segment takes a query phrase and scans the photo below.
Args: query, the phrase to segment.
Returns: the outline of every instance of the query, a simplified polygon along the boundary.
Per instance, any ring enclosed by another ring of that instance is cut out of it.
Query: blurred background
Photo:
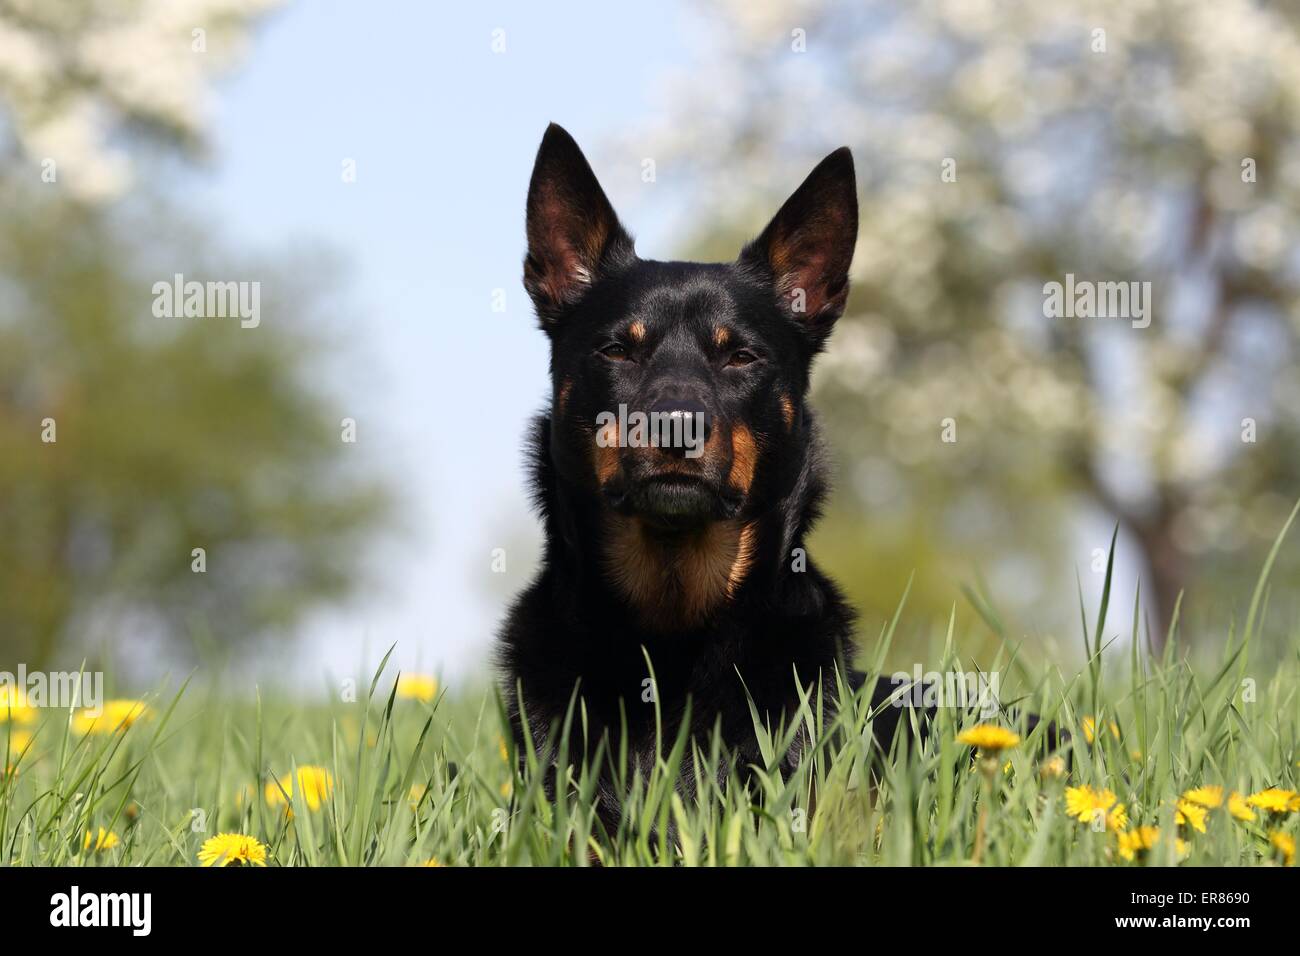
[[[1244,610],[1269,547],[1300,492],[1300,263],[1293,240],[1300,210],[1300,5],[1239,0],[925,0],[542,5],[252,0],[0,0],[0,670],[102,666],[138,681],[199,666],[305,684],[377,659],[394,642],[398,664],[461,679],[486,678],[493,631],[538,558],[520,451],[526,421],[548,396],[546,347],[520,283],[525,187],[538,140],[553,119],[577,137],[646,258],[731,259],[825,152],[848,143],[857,158],[862,219],[849,307],[819,368],[814,395],[834,449],[835,491],[811,551],[861,608],[863,638],[873,640],[915,574],[896,655],[909,661],[957,603],[960,632],[976,646],[991,636],[971,603],[985,605],[1030,652],[1077,664],[1080,602],[1095,609],[1111,534],[1118,527],[1115,633],[1126,633],[1140,581],[1144,621],[1159,647],[1181,591],[1180,644],[1216,651]],[[1043,317],[1043,283],[1084,279],[1152,283],[1152,323]],[[185,279],[260,283],[261,322],[155,316],[153,284]],[[1274,635],[1296,624],[1300,542],[1282,550],[1269,601]]]

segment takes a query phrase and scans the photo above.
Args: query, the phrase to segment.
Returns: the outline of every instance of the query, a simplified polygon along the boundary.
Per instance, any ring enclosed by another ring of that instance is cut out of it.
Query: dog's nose
[[[653,404],[650,409],[652,422],[658,422],[659,449],[664,453],[676,457],[686,456],[688,452],[693,450],[693,457],[701,452],[708,439],[712,426],[712,417],[705,406],[699,401],[677,397],[661,399]]]

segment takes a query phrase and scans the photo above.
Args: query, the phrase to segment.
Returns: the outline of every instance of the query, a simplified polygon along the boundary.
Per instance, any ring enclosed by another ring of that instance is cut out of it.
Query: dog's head
[[[560,476],[601,496],[611,509],[666,532],[704,528],[714,522],[758,513],[794,479],[789,468],[807,443],[804,407],[811,363],[844,307],[857,228],[857,207],[853,160],[846,147],[824,158],[735,262],[720,265],[641,260],[578,146],[564,129],[551,124],[540,145],[528,193],[524,281],[552,347],[551,457]]]

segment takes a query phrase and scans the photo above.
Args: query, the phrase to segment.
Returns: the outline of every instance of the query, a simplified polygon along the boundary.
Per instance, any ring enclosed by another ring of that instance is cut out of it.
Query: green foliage
[[[127,141],[144,139],[182,153],[199,154],[208,148],[209,99],[213,82],[243,56],[253,27],[284,0],[206,0],[178,16],[174,6],[161,6],[148,0],[115,0],[111,3],[51,3],[28,0],[0,0],[0,90],[0,148],[6,160],[6,172],[28,182],[56,183],[69,196],[92,205],[117,198],[132,185],[134,157],[122,147]]]
[[[556,799],[544,792],[545,768],[506,745],[499,698],[469,693],[414,700],[385,674],[386,657],[359,701],[304,702],[279,694],[243,701],[214,686],[155,697],[150,714],[115,732],[83,732],[61,712],[0,725],[11,769],[0,785],[0,865],[194,865],[202,843],[219,831],[249,834],[267,845],[269,865],[593,865],[933,865],[970,863],[977,851],[982,865],[1251,865],[1281,862],[1272,835],[1295,835],[1300,809],[1238,819],[1228,810],[1228,794],[1300,787],[1300,633],[1292,633],[1288,659],[1276,668],[1253,659],[1276,548],[1250,600],[1251,612],[1241,632],[1227,634],[1221,660],[1198,666],[1167,651],[1161,661],[1139,654],[1138,613],[1116,626],[1109,578],[1095,622],[1082,615],[1087,668],[1068,680],[1053,668],[1032,673],[1005,644],[990,663],[1004,677],[1001,700],[1019,700],[1019,718],[1006,711],[994,722],[1019,730],[1022,742],[992,759],[975,759],[956,735],[978,718],[957,708],[941,708],[931,734],[917,747],[901,739],[885,753],[873,740],[871,706],[832,682],[816,689],[788,726],[755,725],[761,752],[745,783],[718,740],[664,739],[649,773],[631,769],[623,751],[603,752],[626,802],[621,824],[610,834],[597,822],[595,765],[565,763]],[[1123,828],[1160,827],[1160,843],[1126,860],[1118,834],[1088,825],[1067,814],[1066,787],[1110,789],[1128,817]],[[1022,715],[1030,708],[1071,732],[1068,778],[1052,773],[1044,723],[1030,733]],[[1223,805],[1207,811],[1203,827],[1175,822],[1179,795],[1199,786],[1223,786]],[[578,707],[553,731],[565,752],[576,752],[584,723]],[[866,665],[878,670],[906,612],[901,605]],[[934,669],[961,669],[953,618]],[[115,847],[87,850],[84,835],[102,828],[120,838]],[[796,744],[804,748],[796,771],[784,774],[781,759]],[[839,717],[822,718],[821,695],[840,700]],[[693,789],[674,786],[683,765],[696,767]],[[303,779],[327,779],[318,789],[302,786]],[[1122,632],[1132,652],[1114,646]]]
[[[940,617],[946,578],[981,572],[1025,585],[1005,594],[1008,613],[1048,630],[1069,622],[1057,582],[1105,542],[1080,542],[1081,518],[1121,523],[1121,549],[1141,570],[1156,631],[1163,634],[1181,589],[1190,592],[1183,634],[1194,643],[1213,633],[1213,613],[1249,586],[1250,569],[1289,507],[1300,475],[1300,287],[1283,238],[1297,227],[1300,165],[1290,161],[1300,123],[1295,6],[1234,3],[1232,16],[1180,0],[915,4],[904,0],[809,0],[797,18],[808,52],[791,49],[773,1],[700,7],[724,42],[712,45],[692,72],[697,84],[730,91],[714,104],[688,95],[663,123],[657,156],[699,186],[687,223],[721,232],[700,237],[695,253],[729,259],[816,161],[836,146],[850,145],[858,167],[861,222],[849,304],[818,370],[816,404],[837,441],[836,529],[823,532],[822,562],[878,615],[887,599],[876,584],[918,569],[917,608]],[[1069,274],[1086,281],[1149,282],[1154,300],[1147,328],[1122,319],[1047,316],[1043,288]],[[1293,607],[1297,562],[1291,557],[1281,597]],[[943,420],[956,424],[956,442],[940,441]]]
[[[320,383],[330,351],[322,328],[328,291],[319,263],[240,262],[179,222],[174,210],[159,207],[110,213],[58,200],[11,197],[0,238],[0,659],[38,668],[64,647],[84,648],[88,641],[151,637],[183,648],[197,633],[226,645],[281,631],[315,602],[340,599],[357,583],[359,551],[385,519],[389,498],[383,484],[352,462],[356,447],[340,441],[341,409]],[[170,280],[180,261],[191,278],[260,281],[262,321],[257,328],[241,328],[237,318],[157,318],[152,311],[154,282]],[[206,549],[207,573],[191,571],[194,548]],[[54,421],[54,442],[42,441],[47,418]]]

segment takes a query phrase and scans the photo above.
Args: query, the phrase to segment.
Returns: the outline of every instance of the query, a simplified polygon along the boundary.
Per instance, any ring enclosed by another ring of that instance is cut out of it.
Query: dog
[[[839,590],[808,556],[805,541],[828,488],[818,422],[808,404],[810,370],[845,307],[858,224],[854,161],[847,147],[825,156],[733,263],[707,264],[642,260],[575,140],[553,123],[541,139],[527,195],[524,283],[551,347],[551,407],[533,422],[528,439],[535,502],[544,523],[545,545],[539,574],[509,610],[497,647],[503,694],[517,740],[549,760],[556,758],[553,731],[578,699],[587,751],[604,738],[646,770],[657,753],[656,711],[670,743],[683,725],[701,742],[717,727],[742,766],[761,761],[749,702],[773,726],[795,713],[806,690],[850,669],[855,615]],[[676,427],[682,441],[657,441],[653,424],[637,437],[625,424],[637,415]],[[902,710],[886,706],[875,728],[891,737]],[[618,794],[602,783],[601,806],[617,804]],[[896,687],[880,685],[872,696],[878,708]]]

